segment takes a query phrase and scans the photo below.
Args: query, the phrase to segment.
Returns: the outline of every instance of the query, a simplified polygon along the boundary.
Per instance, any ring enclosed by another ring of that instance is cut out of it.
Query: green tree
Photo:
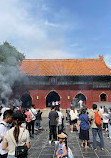
[[[23,61],[21,60],[25,59],[25,55],[19,52],[16,48],[6,41],[4,43],[0,45],[0,63],[6,63],[7,64],[9,56],[10,57],[11,57],[15,58],[17,62],[19,61]]]

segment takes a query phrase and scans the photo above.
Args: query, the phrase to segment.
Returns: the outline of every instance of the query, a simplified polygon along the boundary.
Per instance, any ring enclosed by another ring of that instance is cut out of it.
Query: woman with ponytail
[[[22,113],[16,112],[18,113],[14,114],[14,127],[12,128],[7,132],[5,137],[4,138],[2,149],[4,150],[8,150],[8,158],[16,158],[15,156],[15,148],[18,146],[22,146],[26,145],[26,146],[29,150],[30,146],[30,138],[28,130],[25,129],[21,127],[21,124],[25,121],[25,117]],[[20,157],[16,157],[19,158],[27,158],[27,156],[22,157],[18,156]]]

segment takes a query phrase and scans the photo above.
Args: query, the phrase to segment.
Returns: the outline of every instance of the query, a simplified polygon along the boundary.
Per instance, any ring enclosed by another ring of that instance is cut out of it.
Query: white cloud
[[[47,20],[46,20],[44,24],[47,26],[52,27],[60,27],[60,25],[58,24],[52,23]]]
[[[81,29],[82,25],[77,14],[70,16],[73,14],[69,11],[64,9],[59,10],[58,12],[54,12],[51,7],[51,4],[49,7],[45,0],[29,0],[31,1],[25,0],[0,0],[0,42],[6,41],[6,40],[16,47],[19,51],[23,52],[26,56],[26,58],[81,58],[88,58],[90,57],[95,58],[96,51],[93,55],[89,53],[87,54],[86,51],[87,45],[83,47],[79,41],[79,38],[76,43],[76,35],[73,33],[72,36],[70,31],[74,30]],[[111,61],[105,58],[106,64],[111,66],[110,62]],[[68,45],[69,42],[67,42],[68,37],[72,39],[72,43]],[[66,34],[70,32],[70,37]],[[98,59],[98,54],[97,57]]]
[[[49,22],[48,20],[47,20],[44,25],[44,19],[41,19],[42,12],[44,12],[48,11],[48,7],[44,4],[39,2],[37,5],[38,10],[38,14],[34,18],[33,11],[31,13],[30,6],[31,4],[26,1],[26,3],[18,0],[3,0],[5,1],[0,1],[0,40],[1,42],[6,40],[10,42],[10,43],[18,48],[18,49],[26,54],[26,58],[47,58],[53,57],[57,58],[62,57],[64,58],[66,54],[63,50],[64,46],[64,38],[61,37],[61,39],[57,40],[57,38],[54,39],[50,37],[49,28],[50,27],[59,27],[59,24]],[[55,31],[56,30],[51,30],[54,35]],[[44,28],[46,24],[48,28]]]

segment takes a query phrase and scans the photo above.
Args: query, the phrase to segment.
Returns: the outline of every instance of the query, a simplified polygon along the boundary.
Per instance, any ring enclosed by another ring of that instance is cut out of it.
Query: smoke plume
[[[26,77],[23,72],[22,73],[19,69],[19,63],[16,58],[17,57],[11,56],[7,58],[7,62],[1,62],[0,65],[0,104],[5,104],[5,106],[9,106],[8,103],[9,105],[9,100],[11,96],[12,94],[13,96],[13,87],[17,81],[17,83],[19,83],[24,82]]]

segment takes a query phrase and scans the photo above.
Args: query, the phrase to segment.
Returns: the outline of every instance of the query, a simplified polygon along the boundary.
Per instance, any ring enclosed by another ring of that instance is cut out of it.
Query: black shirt
[[[50,111],[49,116],[49,121],[50,125],[57,125],[57,120],[55,120],[59,117],[57,112],[55,111]]]
[[[41,120],[41,118],[42,112],[38,112],[36,118],[37,120]]]

